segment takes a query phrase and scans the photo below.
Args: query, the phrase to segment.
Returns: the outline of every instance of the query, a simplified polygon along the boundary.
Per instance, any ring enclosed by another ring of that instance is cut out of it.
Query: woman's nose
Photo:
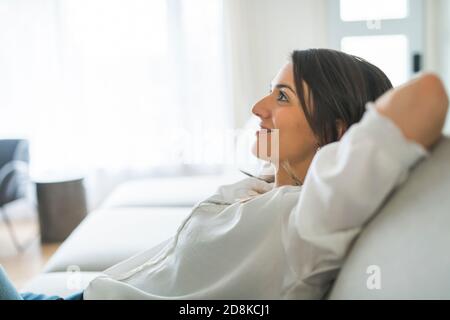
[[[270,115],[270,110],[264,105],[263,100],[260,100],[254,105],[252,109],[252,113],[261,118],[268,118]]]

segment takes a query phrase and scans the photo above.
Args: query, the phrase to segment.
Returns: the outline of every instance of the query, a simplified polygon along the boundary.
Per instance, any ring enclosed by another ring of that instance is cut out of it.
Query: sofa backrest
[[[450,299],[450,138],[443,138],[431,153],[430,158],[418,164],[408,179],[390,198],[367,226],[355,242],[329,294],[327,299]]]

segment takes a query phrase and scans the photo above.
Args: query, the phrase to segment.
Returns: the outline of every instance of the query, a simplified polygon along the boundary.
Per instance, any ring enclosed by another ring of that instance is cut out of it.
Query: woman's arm
[[[449,100],[442,82],[438,77],[432,74],[425,74],[412,81],[407,84],[389,92],[381,97],[376,103],[377,110],[383,115],[391,119],[402,132],[407,139],[414,141],[429,149],[441,137],[441,133],[446,119],[446,115],[448,110]]]
[[[311,289],[315,298],[320,298],[340,267],[351,243],[359,233],[362,227],[380,206],[390,192],[405,179],[410,168],[421,158],[427,154],[424,148],[430,148],[440,137],[448,105],[448,100],[441,83],[435,76],[425,75],[399,88],[389,92],[370,107],[361,122],[351,127],[340,142],[331,144],[319,151],[312,163],[307,175],[297,206],[293,210],[288,224],[290,238],[295,237],[298,241],[290,241],[290,252],[297,254],[293,267],[301,281]]]

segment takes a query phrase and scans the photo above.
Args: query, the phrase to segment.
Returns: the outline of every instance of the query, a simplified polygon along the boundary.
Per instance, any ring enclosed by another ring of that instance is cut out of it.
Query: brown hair
[[[320,146],[339,140],[339,122],[347,129],[353,124],[360,121],[365,111],[366,102],[374,101],[384,93],[393,87],[387,76],[377,67],[361,58],[335,50],[327,49],[307,49],[309,50],[293,51],[291,56],[294,72],[294,78],[297,94],[310,127],[318,140]],[[303,83],[307,84],[307,88],[303,87]]]

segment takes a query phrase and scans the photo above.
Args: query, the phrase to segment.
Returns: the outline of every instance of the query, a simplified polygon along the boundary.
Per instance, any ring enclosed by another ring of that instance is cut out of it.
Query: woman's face
[[[252,149],[252,153],[260,159],[273,162],[278,160],[269,157],[277,153],[272,148],[277,146],[272,146],[271,135],[276,137],[276,133],[270,133],[270,129],[278,129],[279,141],[278,162],[288,160],[291,165],[302,162],[310,158],[316,152],[318,145],[317,141],[310,128],[299,101],[296,93],[292,63],[287,63],[279,72],[272,81],[270,93],[257,102],[252,109],[253,114],[260,118],[260,129],[269,129],[266,135],[266,130],[261,130],[256,133],[257,139]],[[263,148],[258,147],[263,139],[267,142],[267,154]]]

